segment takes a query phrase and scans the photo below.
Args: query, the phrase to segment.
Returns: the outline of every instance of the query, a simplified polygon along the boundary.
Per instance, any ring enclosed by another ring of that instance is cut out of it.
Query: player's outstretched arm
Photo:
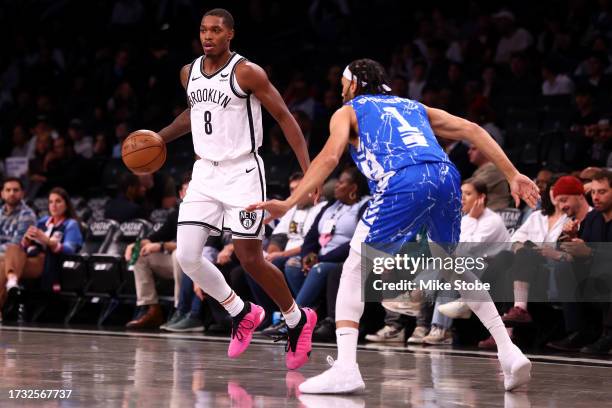
[[[350,106],[344,106],[335,112],[330,121],[330,135],[325,145],[320,153],[316,156],[296,189],[286,200],[272,200],[251,205],[246,210],[251,211],[258,209],[266,209],[270,214],[268,220],[280,217],[300,200],[313,191],[317,186],[321,185],[336,167],[344,151],[349,140],[351,125],[351,119],[354,112]]]
[[[310,160],[305,139],[302,132],[293,116],[289,111],[279,92],[270,82],[265,71],[255,64],[248,61],[238,65],[236,69],[236,74],[238,82],[243,89],[252,92],[278,123],[297,158],[301,168],[305,172],[309,168]]]
[[[190,108],[187,108],[173,120],[170,124],[159,131],[158,133],[166,143],[174,140],[186,134],[191,131],[190,116]],[[185,65],[180,72],[180,78],[182,86],[186,89],[189,77],[190,65]]]
[[[538,188],[529,178],[518,172],[518,171],[501,148],[489,134],[487,131],[475,123],[453,115],[443,110],[427,107],[426,109],[431,126],[435,134],[441,137],[453,140],[466,140],[476,146],[485,156],[489,158],[504,175],[510,184],[511,193],[515,201],[517,208],[521,198],[531,207],[535,207],[540,197]]]

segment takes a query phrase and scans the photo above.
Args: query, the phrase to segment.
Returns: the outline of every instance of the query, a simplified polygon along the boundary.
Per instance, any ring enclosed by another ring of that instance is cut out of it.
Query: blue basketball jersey
[[[451,163],[448,157],[436,140],[424,106],[413,100],[387,95],[361,95],[347,102],[356,112],[359,130],[359,151],[350,145],[349,149],[352,157],[360,171],[370,180],[370,186],[373,191],[382,187],[394,173],[409,166],[428,163]]]

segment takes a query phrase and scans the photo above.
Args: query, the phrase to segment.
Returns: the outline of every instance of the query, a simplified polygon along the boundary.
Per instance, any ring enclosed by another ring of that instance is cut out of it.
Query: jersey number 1
[[[204,127],[205,133],[209,135],[212,134],[211,111],[205,111],[204,114]]]
[[[384,107],[383,110],[389,113],[399,122],[401,126],[397,127],[401,137],[406,146],[410,148],[418,146],[427,147],[429,146],[425,137],[419,128],[410,125],[406,119],[399,113],[396,107]]]

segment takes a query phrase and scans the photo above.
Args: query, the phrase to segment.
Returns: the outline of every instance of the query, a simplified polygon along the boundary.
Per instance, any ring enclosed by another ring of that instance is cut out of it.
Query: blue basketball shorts
[[[398,171],[384,182],[379,182],[376,190],[356,229],[351,245],[354,250],[361,252],[361,244],[364,243],[396,252],[406,243],[415,241],[417,234],[424,228],[427,232],[429,239],[440,244],[455,244],[459,241],[461,220],[461,178],[454,165],[447,163],[425,163],[407,167]]]

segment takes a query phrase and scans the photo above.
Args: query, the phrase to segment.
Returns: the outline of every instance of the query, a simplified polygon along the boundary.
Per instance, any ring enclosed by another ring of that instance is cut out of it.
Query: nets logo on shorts
[[[242,225],[245,229],[249,229],[254,226],[257,219],[257,215],[255,212],[251,212],[244,210],[243,210],[239,212],[239,218]]]

